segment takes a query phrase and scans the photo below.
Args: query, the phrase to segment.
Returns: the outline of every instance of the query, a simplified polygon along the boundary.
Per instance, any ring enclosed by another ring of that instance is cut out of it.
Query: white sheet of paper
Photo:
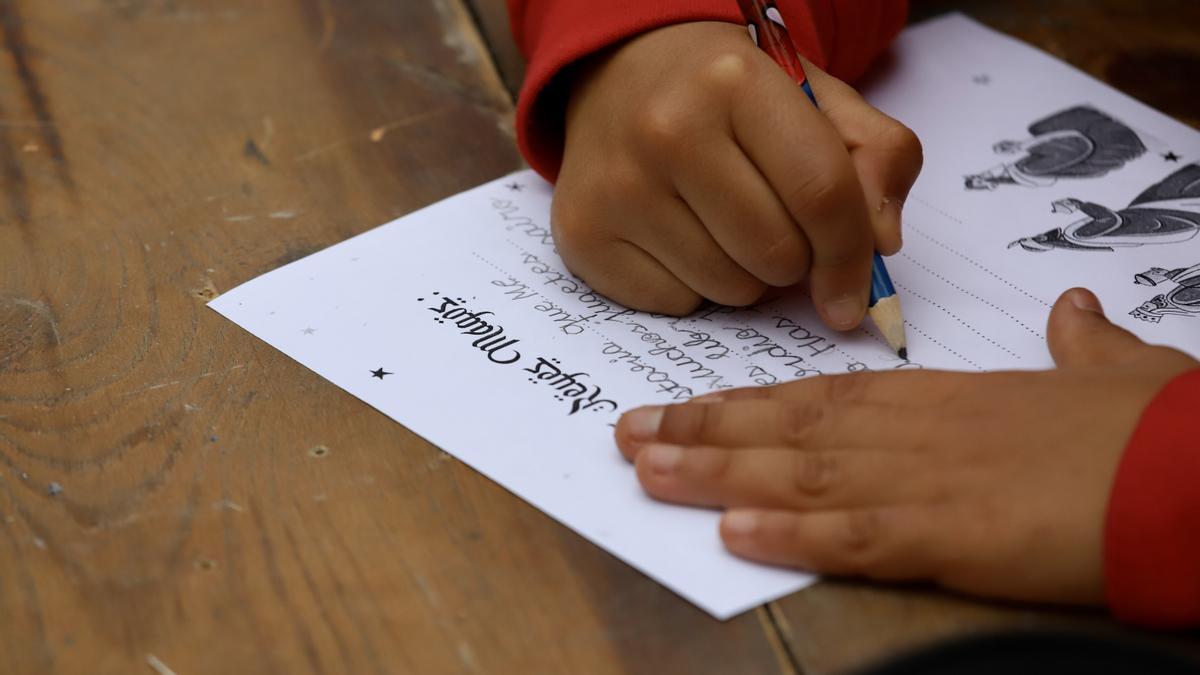
[[[805,586],[811,576],[740,561],[721,549],[716,512],[659,504],[644,496],[610,438],[618,413],[644,403],[667,403],[724,387],[765,384],[823,373],[922,366],[962,370],[1050,367],[1044,340],[1045,317],[1059,292],[1075,284],[1094,288],[1115,320],[1146,338],[1200,354],[1200,314],[1188,287],[1200,273],[1200,237],[1187,238],[1187,209],[1200,210],[1200,199],[1176,200],[1173,241],[1142,232],[1146,245],[1106,251],[1059,249],[1032,253],[1010,242],[1069,224],[1085,216],[1052,214],[1051,203],[1070,196],[1121,210],[1146,188],[1200,157],[1200,135],[1041,53],[956,15],[906,30],[895,47],[891,70],[869,88],[869,100],[915,129],[925,144],[926,168],[905,209],[906,247],[888,262],[905,307],[912,364],[900,362],[871,327],[843,336],[823,328],[804,297],[781,298],[752,309],[709,308],[681,320],[630,312],[594,294],[567,273],[555,254],[549,228],[550,187],[530,172],[516,173],[439,203],[247,282],[210,303],[214,309],[332,382],[415,431],[576,531],[721,619]],[[1098,178],[1060,178],[1048,187],[1009,183],[988,191],[965,190],[963,177],[1021,157],[994,154],[995,142],[1028,138],[1030,123],[1085,103],[1134,128],[1147,150]],[[1156,323],[1134,318],[1129,312],[1159,293],[1179,302]],[[1134,275],[1153,267],[1157,287],[1134,284]]]

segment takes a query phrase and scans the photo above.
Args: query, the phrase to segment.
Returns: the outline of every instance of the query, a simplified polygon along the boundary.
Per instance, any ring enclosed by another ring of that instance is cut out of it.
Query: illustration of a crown
[[[1130,312],[1130,315],[1138,319],[1152,323],[1159,323],[1165,313],[1166,305],[1166,300],[1165,296],[1160,294],[1152,298]]]

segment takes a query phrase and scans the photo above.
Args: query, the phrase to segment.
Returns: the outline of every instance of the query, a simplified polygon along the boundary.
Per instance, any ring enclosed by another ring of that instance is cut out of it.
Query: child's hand
[[[909,371],[819,377],[773,387],[723,392],[706,402],[631,411],[622,418],[615,433],[622,452],[635,462],[642,487],[657,499],[731,509],[722,519],[721,534],[729,550],[747,558],[836,575],[859,575],[882,580],[929,579],[956,590],[1011,599],[1097,604],[1103,601],[1102,546],[1106,508],[1118,461],[1145,405],[1168,380],[1200,363],[1173,349],[1149,346],[1104,318],[1094,294],[1077,288],[1061,297],[1050,316],[1048,339],[1057,370],[979,374]]]
[[[830,327],[847,330],[861,322],[867,303],[873,248],[890,255],[900,249],[900,207],[922,166],[920,143],[911,131],[864,102],[853,89],[806,63],[807,73],[822,110],[817,110],[793,81],[752,42],[743,26],[702,21],[672,26],[640,36],[598,61],[576,80],[568,107],[565,154],[552,209],[556,246],[569,268],[598,291],[632,308],[680,315],[689,312],[704,298],[728,305],[752,305],[769,286],[788,286],[808,277],[817,308]]]

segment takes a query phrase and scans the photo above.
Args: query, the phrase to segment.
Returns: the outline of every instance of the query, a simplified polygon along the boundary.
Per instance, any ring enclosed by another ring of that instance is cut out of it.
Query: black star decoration
[[[519,192],[523,190],[525,186],[522,184],[515,182],[505,185],[510,191]]]
[[[378,379],[384,379],[385,376],[390,375],[395,373],[385,371],[381,366],[379,369],[371,371],[372,376]]]
[[[1165,160],[1171,162],[1176,162],[1181,158],[1172,151],[1170,151],[1162,155]]]

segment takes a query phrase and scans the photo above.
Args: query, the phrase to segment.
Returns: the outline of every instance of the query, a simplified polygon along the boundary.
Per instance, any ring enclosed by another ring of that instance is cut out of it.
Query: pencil
[[[818,105],[801,63],[774,0],[737,0],[751,36],[755,43],[775,61],[802,89],[814,106]],[[908,355],[903,318],[898,297],[881,255],[877,251],[873,257],[872,274],[868,313],[890,346],[900,358],[907,360]]]

